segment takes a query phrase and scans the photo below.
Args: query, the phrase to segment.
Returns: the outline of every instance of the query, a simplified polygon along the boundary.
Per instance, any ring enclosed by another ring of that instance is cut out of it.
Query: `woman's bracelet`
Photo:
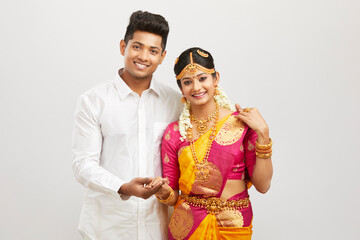
[[[265,150],[256,149],[257,154],[258,153],[267,154],[272,152],[272,148]]]
[[[272,155],[272,145],[273,143],[270,137],[269,140],[269,144],[263,145],[259,144],[257,140],[255,148],[256,152],[256,156],[259,158],[266,159],[271,157]]]
[[[260,153],[256,152],[256,156],[259,158],[266,159],[270,158],[272,156],[272,152],[265,154]]]
[[[267,150],[271,148],[273,143],[271,138],[269,138],[269,144],[263,145],[259,144],[257,140],[256,141],[256,149],[263,150]]]
[[[170,190],[171,188],[169,195],[166,199],[161,199],[157,196],[155,195],[158,200],[162,203],[167,204],[172,201],[172,200],[174,196],[174,191],[171,187]]]

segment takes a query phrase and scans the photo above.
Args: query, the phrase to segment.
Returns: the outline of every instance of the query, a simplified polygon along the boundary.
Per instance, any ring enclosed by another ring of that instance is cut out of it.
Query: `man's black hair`
[[[143,31],[155,34],[162,37],[161,47],[163,52],[165,49],[168,35],[169,31],[169,27],[168,23],[163,16],[145,11],[135,11],[130,17],[129,26],[128,24],[124,39],[126,45],[130,39],[131,40],[135,31]]]

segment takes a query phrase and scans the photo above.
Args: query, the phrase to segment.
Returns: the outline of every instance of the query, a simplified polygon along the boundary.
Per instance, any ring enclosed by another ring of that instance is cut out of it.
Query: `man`
[[[73,169],[76,179],[87,188],[86,195],[80,218],[79,230],[84,239],[118,240],[123,239],[167,239],[167,209],[152,195],[158,191],[163,182],[149,188],[145,186],[151,182],[153,176],[161,176],[160,144],[164,130],[169,123],[177,120],[180,112],[180,94],[170,88],[163,85],[154,78],[153,74],[166,55],[165,47],[169,29],[168,24],[162,16],[146,12],[138,11],[131,15],[124,39],[120,43],[120,51],[124,58],[124,68],[119,70],[113,81],[94,88],[80,96],[75,114],[75,121],[73,141]]]

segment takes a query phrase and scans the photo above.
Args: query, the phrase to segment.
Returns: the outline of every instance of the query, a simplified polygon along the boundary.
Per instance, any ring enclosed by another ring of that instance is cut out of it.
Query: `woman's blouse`
[[[213,196],[220,197],[227,179],[243,179],[248,182],[252,176],[254,165],[256,160],[255,147],[255,142],[257,138],[256,132],[235,117],[239,113],[235,112],[218,121],[217,127],[216,136],[212,144],[208,159],[210,175],[209,180],[205,182],[196,178],[194,172],[195,161],[192,156],[188,140],[181,141],[178,122],[174,122],[168,125],[163,138],[161,151],[163,168],[163,176],[169,179],[169,185],[174,189],[180,189],[183,194],[197,195],[205,197]],[[209,140],[210,130],[198,138],[194,143],[198,158],[201,162],[205,154],[207,142]]]

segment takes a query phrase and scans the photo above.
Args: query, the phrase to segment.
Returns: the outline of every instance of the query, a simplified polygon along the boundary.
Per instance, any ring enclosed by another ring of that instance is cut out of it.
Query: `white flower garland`
[[[183,141],[186,139],[187,134],[187,130],[189,127],[193,127],[190,121],[190,104],[187,100],[183,105],[183,110],[180,116],[179,121],[179,130],[181,135],[180,140]],[[214,96],[214,98],[217,104],[221,107],[227,108],[228,109],[232,111],[235,111],[235,106],[231,104],[230,100],[224,91],[220,86],[216,87],[217,91],[218,89],[219,94]]]
[[[215,88],[218,90],[219,94],[214,96],[214,98],[217,104],[221,107],[227,108],[228,109],[232,111],[234,111],[236,110],[235,106],[231,104],[231,102],[229,98],[226,94],[224,90],[219,86]]]

